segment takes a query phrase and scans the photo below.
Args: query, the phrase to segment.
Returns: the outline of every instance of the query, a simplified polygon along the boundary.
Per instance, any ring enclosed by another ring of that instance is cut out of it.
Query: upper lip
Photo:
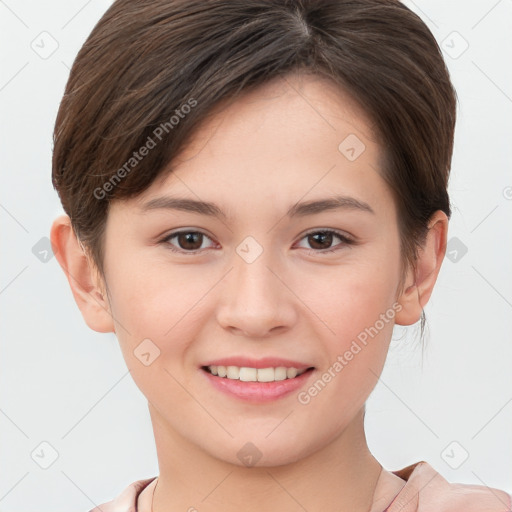
[[[273,367],[286,367],[288,368],[293,367],[299,370],[312,368],[312,365],[310,365],[295,361],[276,357],[267,357],[259,359],[254,359],[242,356],[234,356],[230,357],[208,361],[201,366],[231,366],[255,368],[259,369]]]

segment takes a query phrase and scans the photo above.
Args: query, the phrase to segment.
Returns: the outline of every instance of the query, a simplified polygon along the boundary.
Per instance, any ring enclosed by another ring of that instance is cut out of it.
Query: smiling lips
[[[257,360],[241,357],[233,357],[220,360],[211,361],[201,367],[212,384],[218,389],[238,398],[255,402],[264,402],[285,396],[302,385],[304,381],[315,368],[298,362],[276,358],[268,358]]]

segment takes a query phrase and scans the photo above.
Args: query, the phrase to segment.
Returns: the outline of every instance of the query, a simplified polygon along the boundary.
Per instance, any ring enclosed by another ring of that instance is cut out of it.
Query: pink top
[[[504,491],[482,485],[450,483],[425,461],[420,461],[402,469],[390,472],[404,480],[405,484],[389,505],[381,512],[512,512],[512,495]],[[150,512],[152,493],[157,477],[135,481],[122,491],[116,498],[93,509],[88,512]],[[146,492],[141,496],[142,491],[147,488]],[[379,480],[378,486],[383,480]]]

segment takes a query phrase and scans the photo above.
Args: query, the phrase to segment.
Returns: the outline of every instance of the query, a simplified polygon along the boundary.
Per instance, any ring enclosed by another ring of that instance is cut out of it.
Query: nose
[[[297,312],[294,294],[290,291],[291,285],[284,276],[285,272],[281,271],[266,255],[265,251],[254,261],[249,263],[235,254],[233,260],[234,267],[226,277],[220,291],[221,297],[217,310],[217,321],[224,329],[229,330],[232,334],[244,336],[250,338],[265,338],[285,331],[291,328],[296,320]]]

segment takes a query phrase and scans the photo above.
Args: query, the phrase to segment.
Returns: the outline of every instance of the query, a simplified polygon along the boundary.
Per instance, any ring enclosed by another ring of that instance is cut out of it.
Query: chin
[[[274,440],[257,438],[255,441],[248,440],[256,438],[249,435],[245,438],[249,441],[239,441],[245,437],[237,436],[237,440],[231,440],[230,446],[226,446],[219,451],[214,451],[208,450],[213,457],[226,463],[249,469],[267,467],[272,467],[285,466],[296,462],[306,457],[315,451],[315,447],[305,441],[294,438],[283,439],[276,436]]]

